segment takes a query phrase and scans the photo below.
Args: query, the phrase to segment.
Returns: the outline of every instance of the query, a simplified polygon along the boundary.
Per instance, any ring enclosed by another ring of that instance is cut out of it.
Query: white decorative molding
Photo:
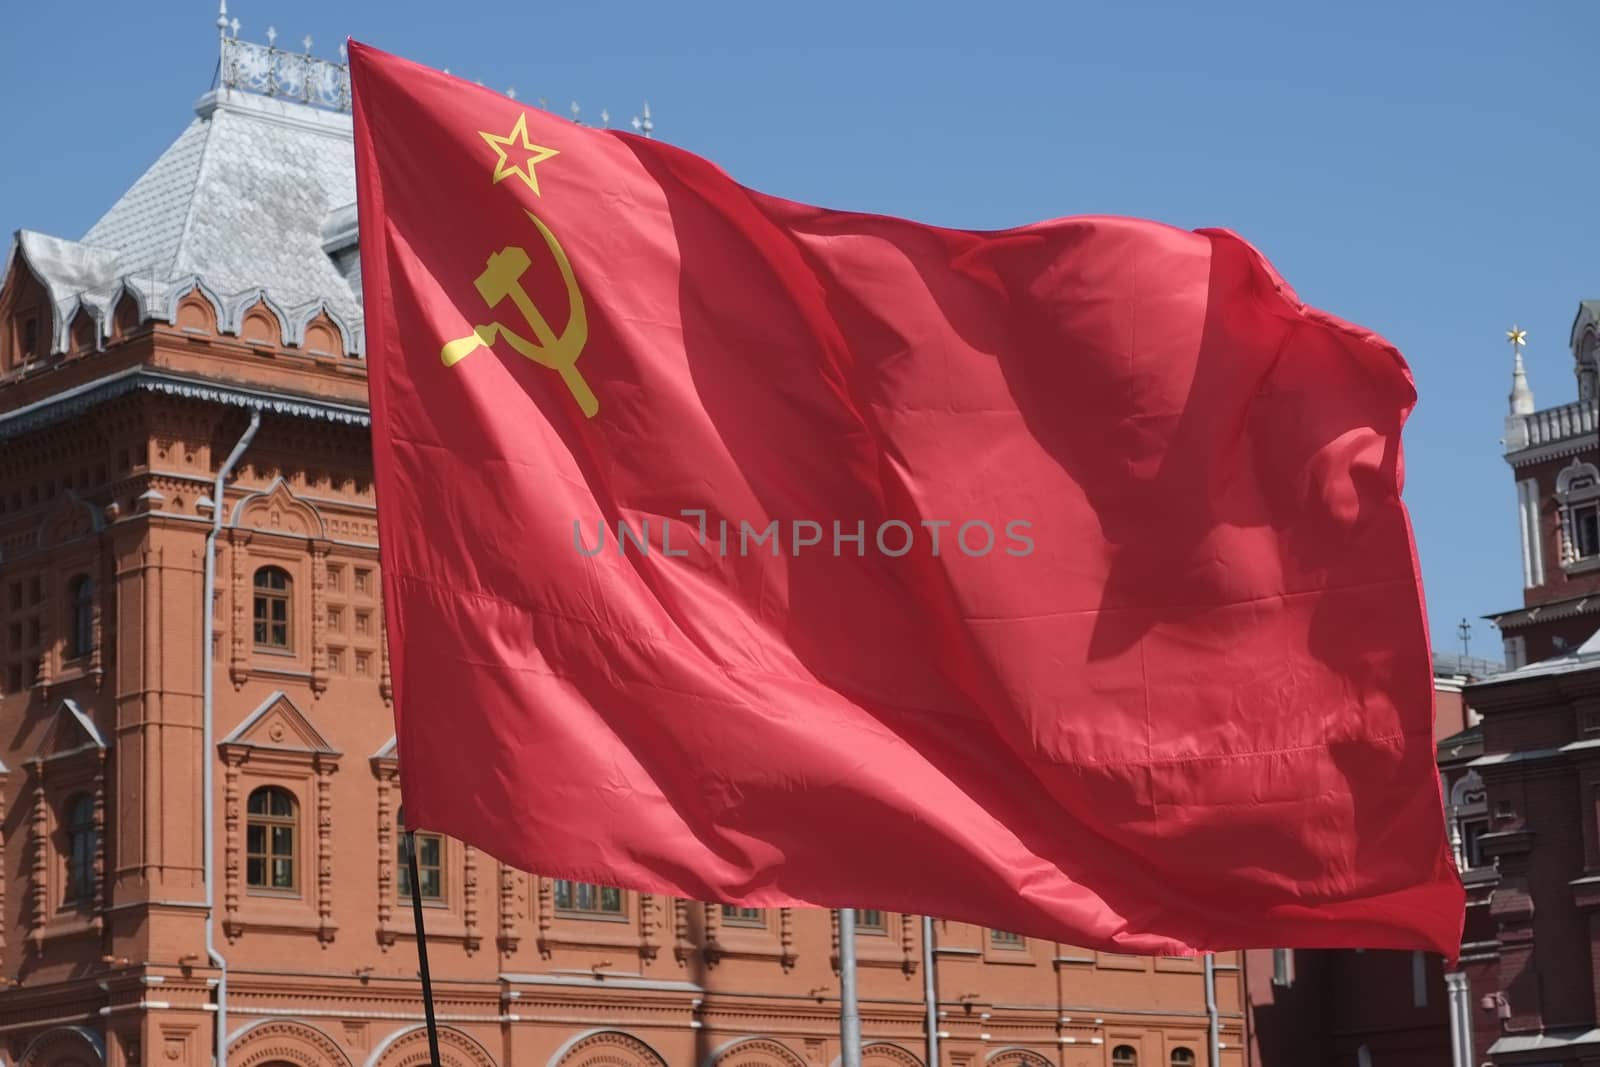
[[[192,293],[198,294],[210,307],[218,332],[222,332],[222,328],[225,321],[224,302],[221,296],[212,289],[197,275],[191,275],[169,286],[165,298],[166,308],[164,318],[166,322],[177,323],[180,303]]]
[[[1544,577],[1542,553],[1542,534],[1539,518],[1539,492],[1537,482],[1531,478],[1517,482],[1518,508],[1525,588],[1533,588],[1544,584]]]
[[[226,307],[231,329],[218,331],[242,336],[244,319],[258,305],[272,317],[279,343],[287,347],[292,339],[291,312],[271,296],[265,288],[257,287],[233,294],[228,299]]]
[[[1590,478],[1594,484],[1578,491],[1586,496],[1600,496],[1600,470],[1592,464],[1576,459],[1563,468],[1557,476],[1556,493],[1564,499],[1573,492],[1571,483],[1580,478]]]
[[[346,65],[318,58],[309,54],[277,49],[273,43],[265,45],[225,36],[222,40],[220,82],[224,88],[259,94],[341,112],[350,112],[352,99],[349,71]]]
[[[324,300],[318,300],[303,305],[289,312],[289,317],[285,319],[287,344],[299,348],[304,347],[307,328],[320,316],[324,316],[338,333],[343,356],[359,356],[360,328]]]
[[[1505,436],[1506,460],[1515,468],[1554,458],[1582,454],[1593,449],[1598,422],[1596,401],[1581,400],[1525,415],[1507,415]]]

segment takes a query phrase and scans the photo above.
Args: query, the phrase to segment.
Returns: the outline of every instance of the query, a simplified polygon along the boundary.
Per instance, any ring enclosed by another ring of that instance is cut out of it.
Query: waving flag
[[[1406,364],[1382,338],[1308,307],[1240,237],[1117,218],[1067,218],[1000,232],[961,231],[786,202],[742,187],[704,159],[644,137],[587,128],[358,44],[352,50],[364,289],[385,593],[407,824],[444,832],[543,875],[750,906],[870,907],[963,920],[1083,946],[1157,954],[1246,947],[1369,946],[1457,951],[1464,899],[1447,846],[1433,751],[1431,659],[1412,538],[1402,500],[1401,428],[1416,399]]]

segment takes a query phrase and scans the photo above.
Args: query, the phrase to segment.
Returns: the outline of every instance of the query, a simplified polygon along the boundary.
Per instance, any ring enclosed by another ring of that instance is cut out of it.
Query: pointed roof
[[[179,297],[199,286],[217,305],[222,330],[234,332],[248,307],[265,298],[298,325],[324,309],[346,330],[349,352],[359,354],[363,347],[359,265],[356,245],[353,137],[350,115],[224,87],[207,94],[196,104],[196,118],[79,242],[23,230],[13,240],[0,275],[1,286],[20,260],[45,284],[55,305],[53,351],[63,350],[79,302],[93,307],[102,320],[121,289],[133,292],[145,316],[170,321]]]
[[[1508,398],[1510,414],[1515,415],[1529,415],[1535,411],[1535,401],[1533,392],[1528,383],[1521,351],[1515,352],[1512,382],[1512,388]]]
[[[84,237],[83,244],[117,250],[129,271],[156,269],[162,275],[172,275],[187,215],[196,194],[201,162],[213,123],[197,117]]]
[[[50,353],[67,351],[71,324],[81,307],[89,308],[105,336],[111,336],[111,311],[125,294],[134,297],[142,320],[174,321],[179,300],[197,289],[216,309],[220,333],[237,333],[245,312],[261,300],[275,307],[290,344],[314,317],[325,313],[341,331],[347,356],[365,352],[348,63],[311,56],[276,48],[271,30],[266,45],[238,39],[236,21],[219,25],[218,88],[199,98],[194,119],[78,242],[25,231],[16,235],[0,269],[1,289],[20,261],[41,278],[55,304]],[[648,104],[632,126],[649,138],[654,126]]]
[[[103,736],[91,717],[73,699],[63,699],[59,703],[50,723],[42,734],[33,754],[33,759],[45,760],[91,749],[106,750],[108,746]]]
[[[53,301],[59,305],[69,303],[79,292],[102,288],[114,283],[118,275],[119,256],[116,250],[68,240],[29,230],[20,230],[17,234],[7,265],[9,273],[10,261],[20,255],[43,281]]]
[[[219,746],[237,745],[331,755],[340,755],[282,690],[272,693],[233,730],[219,742]]]
[[[201,276],[214,291],[229,293],[261,288],[286,307],[325,299],[343,313],[354,313],[360,298],[323,248],[323,228],[331,213],[356,201],[351,117],[286,101],[223,89],[205,95],[196,107],[198,117],[84,237],[84,244],[118,251],[126,272],[153,271],[165,277]]]

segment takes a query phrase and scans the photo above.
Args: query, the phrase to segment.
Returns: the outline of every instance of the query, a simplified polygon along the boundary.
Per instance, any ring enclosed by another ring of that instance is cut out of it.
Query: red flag
[[[978,233],[795,204],[751,191],[692,154],[644,137],[588,128],[361,45],[354,45],[355,137],[383,571],[407,824],[444,832],[539,874],[751,906],[858,906],[945,917],[1089,947],[1158,954],[1249,947],[1367,946],[1457,951],[1464,899],[1447,846],[1431,733],[1433,680],[1418,572],[1402,488],[1401,428],[1416,399],[1408,367],[1382,338],[1303,305],[1256,251],[1233,234],[1095,216]]]

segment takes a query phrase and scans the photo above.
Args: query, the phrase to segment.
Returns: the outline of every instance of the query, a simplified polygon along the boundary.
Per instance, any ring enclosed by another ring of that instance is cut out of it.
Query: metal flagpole
[[[927,1063],[932,1067],[940,1065],[939,1046],[939,1020],[935,964],[936,956],[934,923],[931,917],[924,916],[922,920],[924,981],[927,1039]]]
[[[855,936],[855,910],[842,909],[837,912],[839,935],[839,956],[841,979],[841,1067],[861,1067],[861,1041],[859,1007],[857,998]]]
[[[1210,1067],[1220,1067],[1220,1032],[1215,983],[1215,960],[1213,954],[1207,953],[1204,957],[1204,974],[1206,1005],[1208,1016],[1208,1029],[1209,1063]]]
[[[414,835],[408,828],[405,832],[406,850],[410,879],[414,924],[416,936],[431,1066],[436,1067],[440,1065],[438,1034],[426,946],[424,921]]]

